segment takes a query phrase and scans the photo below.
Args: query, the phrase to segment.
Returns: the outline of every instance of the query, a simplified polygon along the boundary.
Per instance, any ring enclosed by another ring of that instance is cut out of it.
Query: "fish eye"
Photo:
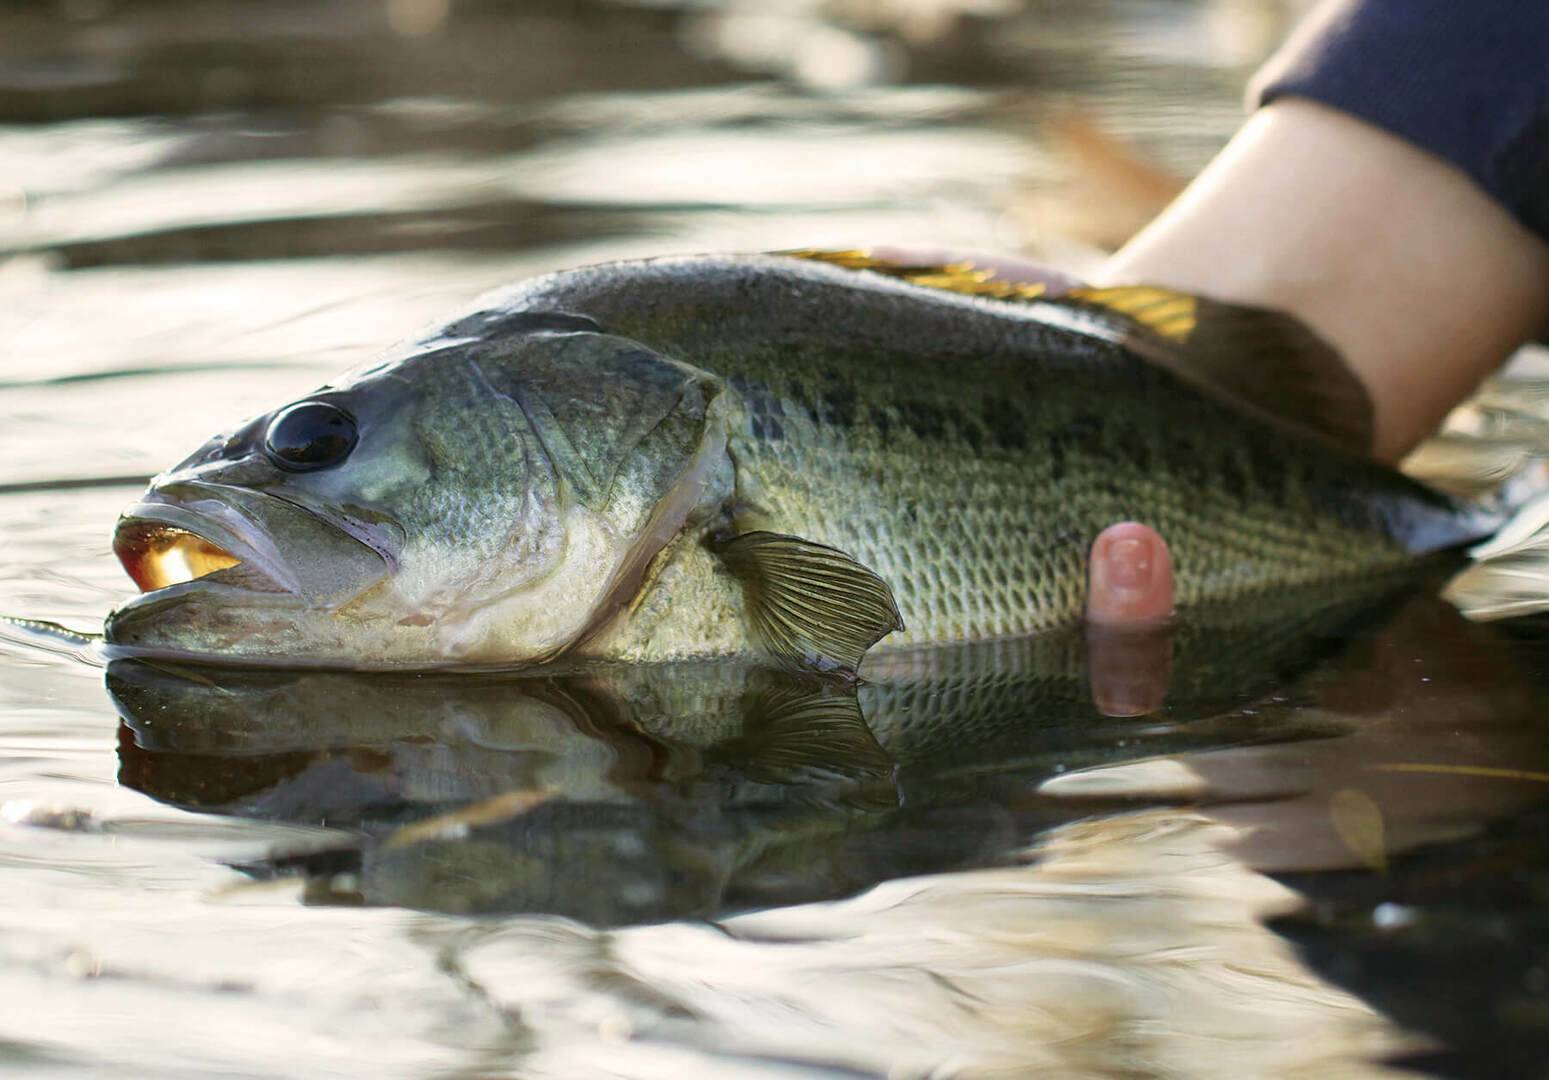
[[[337,465],[348,457],[358,441],[358,429],[355,419],[343,409],[325,402],[305,401],[288,406],[277,413],[269,423],[264,439],[263,451],[274,464],[285,471],[296,472],[314,471]]]

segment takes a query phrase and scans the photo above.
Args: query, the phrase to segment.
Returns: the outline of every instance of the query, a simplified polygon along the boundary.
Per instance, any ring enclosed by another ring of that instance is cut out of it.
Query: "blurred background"
[[[1079,273],[1151,217],[1240,123],[1244,80],[1307,6],[1306,0],[381,0],[234,2],[228,0],[12,0],[0,13],[0,490],[16,495],[73,490],[79,497],[11,500],[0,606],[56,619],[104,609],[129,589],[107,552],[108,524],[137,485],[221,428],[306,390],[496,286],[535,272],[609,259],[688,252],[898,244],[1029,253]]]

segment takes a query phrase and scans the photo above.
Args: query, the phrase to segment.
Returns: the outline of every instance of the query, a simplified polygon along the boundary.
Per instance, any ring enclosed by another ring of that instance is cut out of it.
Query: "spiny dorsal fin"
[[[965,261],[942,264],[910,264],[873,256],[864,250],[794,249],[777,254],[882,274],[922,286],[993,299],[1043,302],[1095,312],[1119,324],[1124,346],[1212,395],[1256,417],[1362,456],[1370,456],[1372,437],[1372,407],[1365,389],[1336,351],[1303,322],[1283,312],[1221,302],[1158,286],[1075,287],[1051,291],[1044,282],[1019,282],[998,278],[994,271]]]
[[[1098,308],[1111,313],[1121,314],[1168,340],[1185,345],[1198,325],[1199,298],[1193,295],[1159,287],[1142,285],[1117,287],[1076,286],[1061,297],[1067,303]]]
[[[784,665],[806,670],[854,672],[868,649],[888,632],[905,629],[889,587],[875,573],[839,550],[792,536],[760,531],[747,533],[717,544],[715,551],[741,583],[755,631],[763,646]]]
[[[1372,405],[1364,387],[1335,350],[1300,320],[1282,312],[1227,303],[1155,286],[1140,285],[1115,287],[1076,287],[1047,302],[1116,317],[1125,347],[1206,392],[1254,416],[1364,457],[1370,455],[1372,440]]]
[[[849,269],[870,271],[906,281],[912,284],[966,295],[1008,300],[1033,300],[1041,298],[1048,292],[1043,282],[1020,282],[998,278],[994,270],[977,266],[970,261],[913,264],[877,257],[864,250],[828,250],[807,248],[782,251],[778,255],[827,263]]]

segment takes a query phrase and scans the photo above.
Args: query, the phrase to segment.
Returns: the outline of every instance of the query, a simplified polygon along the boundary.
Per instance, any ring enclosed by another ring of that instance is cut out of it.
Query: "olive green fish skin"
[[[741,524],[803,537],[844,550],[891,585],[907,628],[877,646],[974,640],[1048,630],[1078,620],[1084,602],[1088,545],[1107,524],[1134,518],[1161,530],[1173,550],[1179,606],[1245,600],[1256,595],[1395,569],[1489,530],[1472,512],[1386,468],[1273,431],[1202,395],[1112,343],[1111,329],[1047,305],[971,299],[865,274],[777,257],[726,257],[630,263],[569,272],[532,282],[491,310],[449,327],[448,336],[495,333],[511,312],[571,312],[726,380],[744,409],[731,441]],[[666,601],[636,611],[637,631],[604,644],[636,659],[690,647],[666,631],[694,613]],[[717,594],[688,584],[702,569],[657,583],[711,605]]]
[[[1299,594],[1316,607],[1318,586],[1386,575],[1491,531],[1499,523],[1376,465],[1248,418],[1117,345],[1134,325],[1059,304],[975,298],[792,257],[728,256],[618,263],[539,278],[303,400],[353,429],[345,452],[320,467],[290,468],[270,443],[287,405],[215,438],[160,478],[121,522],[115,550],[136,567],[159,529],[200,536],[232,556],[234,565],[150,591],[110,615],[105,638],[121,654],[357,668],[511,667],[566,658],[646,661],[756,654],[796,666],[853,669],[872,640],[879,649],[1000,639],[1075,625],[1084,603],[1088,546],[1103,527],[1131,518],[1160,529],[1172,548],[1181,609]]]

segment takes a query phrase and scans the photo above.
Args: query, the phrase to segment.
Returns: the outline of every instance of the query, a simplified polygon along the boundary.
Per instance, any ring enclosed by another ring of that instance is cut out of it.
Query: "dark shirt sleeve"
[[[1327,0],[1265,66],[1250,85],[1250,100],[1261,105],[1286,95],[1312,99],[1359,117],[1453,163],[1532,231],[1549,240],[1549,0]]]

